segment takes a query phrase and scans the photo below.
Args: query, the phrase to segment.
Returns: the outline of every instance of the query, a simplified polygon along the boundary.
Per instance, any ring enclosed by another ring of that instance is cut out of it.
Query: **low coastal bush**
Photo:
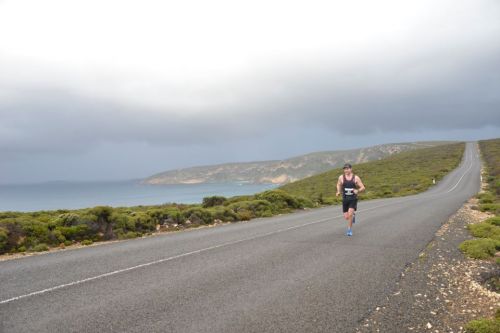
[[[209,224],[213,223],[214,218],[210,210],[200,207],[196,207],[188,209],[182,213],[183,218],[184,216],[184,221],[188,220],[192,223],[196,225]]]
[[[258,217],[267,217],[307,207],[314,206],[310,200],[294,196],[280,190],[271,190],[259,194],[226,198],[218,196],[206,197],[202,205],[168,204],[153,206],[119,207],[115,208],[104,206],[75,210],[42,211],[29,213],[11,212],[0,213],[0,253],[17,252],[21,249],[38,250],[50,247],[68,246],[76,243],[87,244],[98,241],[113,239],[126,239],[138,237],[155,231],[163,226],[165,230],[175,230],[181,227],[193,227],[210,224],[216,221],[232,222],[243,221]]]
[[[214,218],[214,220],[220,220],[224,222],[232,222],[237,221],[239,220],[239,216],[231,209],[227,207],[221,206],[216,206],[218,207],[214,207],[211,211],[212,215]]]
[[[268,217],[272,215],[280,209],[276,206],[274,207],[270,202],[266,200],[259,199],[257,200],[241,201],[233,203],[227,207],[235,213],[242,220],[247,220],[251,218],[260,217]]]
[[[206,208],[223,205],[227,200],[225,197],[221,196],[209,196],[211,197],[207,197],[203,198],[203,202],[202,204],[204,208]]]
[[[500,227],[485,221],[481,223],[468,225],[468,228],[471,233],[474,237],[483,238],[489,238],[500,241]]]
[[[498,226],[500,227],[500,216],[497,216],[490,218],[484,221],[485,222],[493,225]]]
[[[5,248],[7,246],[8,236],[8,231],[6,229],[2,228],[0,228],[0,250]]]
[[[40,252],[49,250],[49,247],[44,243],[40,243],[42,244],[38,244],[32,248],[32,251],[36,252]]]
[[[474,320],[468,323],[465,328],[467,333],[496,333],[500,332],[500,309],[498,309],[495,314],[495,318],[491,319],[487,319],[485,318],[477,320]]]
[[[486,259],[490,258],[494,256],[497,250],[500,250],[500,241],[496,241],[492,239],[486,238],[480,239],[468,240],[461,243],[459,247],[461,251],[470,257],[476,259]]]
[[[490,259],[500,248],[500,208],[500,139],[494,139],[479,142],[482,157],[485,162],[486,177],[487,185],[486,191],[478,194],[479,206],[479,210],[490,212],[496,215],[478,224],[467,226],[473,236],[481,238],[464,242],[460,245],[460,249],[473,258],[482,259]],[[496,314],[494,319],[485,319],[473,320],[466,325],[466,332],[471,333],[495,333],[500,332],[500,309],[497,309]],[[489,280],[493,290],[498,290],[500,285],[498,275]],[[500,258],[495,259],[496,264],[500,266]]]
[[[498,215],[500,214],[500,204],[498,203],[489,203],[487,204],[481,204],[480,207],[480,211],[486,212],[490,212],[495,214]]]

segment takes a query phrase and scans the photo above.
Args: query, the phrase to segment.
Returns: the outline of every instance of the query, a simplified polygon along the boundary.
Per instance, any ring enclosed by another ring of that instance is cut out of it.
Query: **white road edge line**
[[[335,219],[343,217],[343,215],[339,215],[327,218],[299,225],[277,230],[267,233],[255,236],[221,244],[181,254],[134,266],[118,270],[83,279],[41,290],[18,296],[8,299],[0,301],[0,305],[5,304],[25,298],[43,294],[60,289],[84,283],[122,273],[157,264],[169,261],[183,257],[208,251],[219,248],[236,244],[243,242],[265,237],[275,234],[287,231],[304,227],[315,224],[322,223]],[[371,210],[394,204],[395,203],[390,203],[362,210],[360,212]]]
[[[22,299],[51,292],[60,289],[89,282],[95,280],[134,270],[145,267],[154,265],[187,256],[204,252],[219,248],[236,244],[247,241],[253,240],[264,237],[283,232],[300,228],[307,226],[325,222],[342,217],[344,215],[339,215],[332,217],[310,222],[296,226],[276,230],[268,233],[221,244],[181,254],[134,266],[110,272],[60,285],[49,288],[0,301],[0,305],[5,304]],[[361,210],[358,212],[364,212],[375,209],[400,203],[407,200],[402,200],[397,202],[393,202]],[[472,159],[471,164],[456,184],[449,190],[444,193],[448,193],[455,189],[464,177],[470,170],[472,167]]]

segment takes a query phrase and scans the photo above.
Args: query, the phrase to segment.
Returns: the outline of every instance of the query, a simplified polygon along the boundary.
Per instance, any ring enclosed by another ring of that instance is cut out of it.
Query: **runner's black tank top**
[[[356,199],[357,195],[354,193],[354,189],[356,189],[355,175],[353,174],[352,173],[352,177],[349,181],[344,174],[343,176],[343,198],[346,199]]]

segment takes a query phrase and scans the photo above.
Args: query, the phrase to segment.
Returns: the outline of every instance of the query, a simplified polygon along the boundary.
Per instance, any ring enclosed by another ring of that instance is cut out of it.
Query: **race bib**
[[[354,195],[354,188],[345,188],[345,194],[346,196],[350,196]]]

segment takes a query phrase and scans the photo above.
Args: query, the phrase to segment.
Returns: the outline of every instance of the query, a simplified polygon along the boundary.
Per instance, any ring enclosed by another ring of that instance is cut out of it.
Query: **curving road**
[[[418,255],[433,238],[440,225],[480,188],[480,163],[476,143],[468,143],[461,165],[430,190],[419,195],[401,198],[374,200],[360,203],[353,237],[345,237],[345,224],[338,206],[299,212],[294,214],[147,238],[0,262],[0,332],[289,332],[352,332],[369,312],[390,293],[407,264],[416,260]]]

